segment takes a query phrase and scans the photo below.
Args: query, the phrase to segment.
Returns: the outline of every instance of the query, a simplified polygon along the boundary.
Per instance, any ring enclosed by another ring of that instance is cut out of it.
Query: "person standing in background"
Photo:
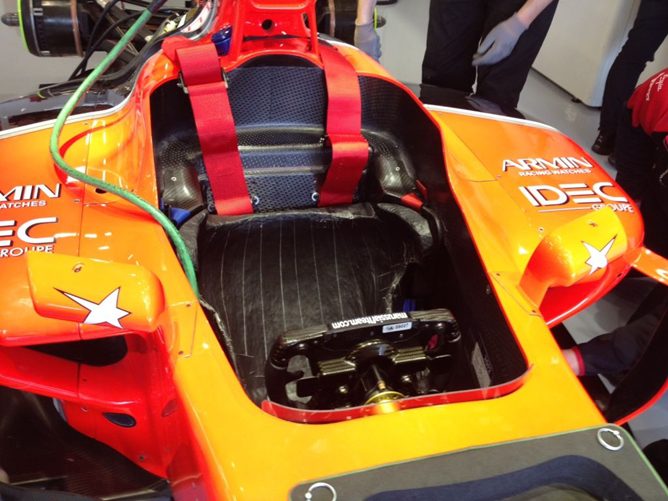
[[[472,92],[477,70],[477,95],[504,107],[515,108],[531,67],[549,30],[557,5],[557,0],[431,0],[426,50],[422,67],[422,84]]]
[[[616,181],[631,197],[639,203],[645,226],[645,245],[653,251],[668,258],[668,142],[668,68],[656,74],[639,86],[631,96],[626,107],[621,110],[614,153],[617,159],[617,170]]]
[[[616,138],[617,129],[624,104],[632,93],[642,72],[668,34],[668,0],[642,0],[632,28],[629,32],[627,40],[611,67],[606,80],[599,125],[599,133],[592,147],[593,152],[607,156],[613,152]]]
[[[664,257],[668,256],[668,68],[656,74],[637,88],[628,101],[628,105],[620,110],[617,139],[614,151],[617,159],[617,183],[639,204],[645,225],[645,246]],[[577,375],[601,374],[614,377],[625,374],[642,355],[668,309],[668,287],[657,283],[649,301],[644,304],[642,314],[635,315],[632,321],[608,334],[604,334],[576,347],[563,351],[566,360]]]
[[[357,16],[355,22],[354,45],[376,60],[379,60],[381,56],[381,45],[379,36],[375,28],[374,16],[374,12],[377,0],[358,0],[357,9]]]

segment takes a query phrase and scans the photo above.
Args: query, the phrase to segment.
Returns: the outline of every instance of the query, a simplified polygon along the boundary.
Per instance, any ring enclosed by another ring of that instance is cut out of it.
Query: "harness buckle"
[[[181,88],[186,95],[190,94],[189,93],[188,89],[184,81],[182,72],[180,70],[178,74],[178,79],[177,86]]]

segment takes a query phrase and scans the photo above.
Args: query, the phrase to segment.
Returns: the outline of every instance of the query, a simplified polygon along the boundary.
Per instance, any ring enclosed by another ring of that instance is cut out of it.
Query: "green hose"
[[[83,96],[106,69],[110,66],[136,34],[148,21],[153,15],[151,10],[147,9],[141,15],[132,25],[121,39],[99,64],[85,79],[68,100],[58,115],[50,139],[50,153],[58,167],[69,176],[78,180],[119,196],[140,208],[153,217],[163,228],[173,243],[186,275],[195,294],[199,297],[199,290],[194,266],[186,245],[178,230],[166,215],[144,199],[118,186],[80,172],[69,165],[60,154],[59,147],[59,138],[68,117]]]

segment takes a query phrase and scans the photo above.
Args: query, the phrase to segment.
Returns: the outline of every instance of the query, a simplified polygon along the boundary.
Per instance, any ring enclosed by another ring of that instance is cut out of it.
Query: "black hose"
[[[114,30],[124,23],[141,15],[140,11],[130,14],[119,19],[110,25],[100,36],[94,43],[89,45],[80,64],[77,69],[81,68],[82,73],[86,71],[87,62],[92,55]]]
[[[97,33],[103,21],[112,8],[121,0],[110,0],[104,7],[101,12],[99,17],[93,26],[93,27],[88,38],[89,40],[89,45],[94,40]],[[71,80],[75,78],[79,72],[82,73],[85,71],[85,66],[90,55],[88,49],[87,49],[83,59],[79,64],[73,71],[68,80]]]

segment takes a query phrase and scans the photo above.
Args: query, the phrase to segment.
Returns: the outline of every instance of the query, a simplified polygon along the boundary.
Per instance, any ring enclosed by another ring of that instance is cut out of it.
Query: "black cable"
[[[90,33],[89,38],[90,41],[94,40],[97,33],[106,17],[110,12],[113,7],[121,0],[110,0],[104,7],[101,12]]]
[[[102,43],[107,40],[108,36],[118,27],[129,20],[139,17],[143,13],[140,11],[138,11],[127,15],[119,19],[111,24],[107,28],[93,44],[89,44],[88,50],[91,53],[88,57],[94,53]]]
[[[107,15],[110,11],[120,0],[110,0],[104,7],[100,13],[100,15],[94,25],[92,29],[88,38],[89,42],[89,47],[96,35],[102,23]],[[73,71],[68,79],[69,80],[76,78],[78,73],[83,73],[85,65],[87,60],[90,56],[88,49],[87,49],[82,60]]]
[[[170,33],[165,33],[151,39],[129,63],[123,67],[113,72],[105,74],[100,78],[99,82],[113,82],[121,78],[125,78],[128,73],[134,70],[139,63],[146,60],[148,56],[145,55],[153,50],[150,55],[154,53],[156,49],[155,46],[163,40]],[[58,91],[58,89],[76,86],[84,80],[85,76],[78,76],[78,77],[62,82],[51,84],[40,88],[40,93],[53,97],[67,90],[62,90]],[[146,57],[140,57],[144,54]]]
[[[142,11],[138,11],[135,13],[130,14],[119,19],[107,27],[107,28],[93,44],[89,44],[82,60],[73,73],[73,76],[77,71],[81,71],[82,76],[86,69],[88,61],[92,55],[114,30],[124,23],[141,15]]]
[[[154,14],[160,11],[167,0],[152,0],[148,6],[147,9],[153,14]]]
[[[75,78],[82,77],[87,69],[87,64],[94,51],[90,49],[94,44],[97,49],[108,33],[106,31],[95,41],[94,36],[101,25],[102,16],[96,22],[90,34],[88,46],[80,62],[73,71],[68,79],[69,82],[73,82]],[[181,15],[185,11],[181,9],[165,8],[153,14],[153,17],[157,17],[164,20],[174,14]],[[108,6],[119,1],[123,1],[135,5],[147,6],[150,4],[141,0],[115,0],[106,5]],[[105,14],[103,9],[101,16]]]
[[[147,57],[155,52],[157,46],[167,37],[174,34],[174,32],[166,32],[155,36],[140,49],[139,54],[134,57],[127,65],[115,71],[102,76],[99,82],[114,82],[122,78],[127,78],[126,75],[134,70],[139,63],[145,61]],[[78,84],[84,80],[85,76],[76,76],[77,68],[75,70],[67,81],[52,84],[41,88],[39,93],[48,94],[54,96],[66,91],[64,90],[58,91],[58,89],[65,88]],[[197,19],[203,7],[200,5],[194,16],[181,29],[187,27],[195,19]],[[173,10],[180,11],[180,9],[165,8],[160,10],[169,12]]]

